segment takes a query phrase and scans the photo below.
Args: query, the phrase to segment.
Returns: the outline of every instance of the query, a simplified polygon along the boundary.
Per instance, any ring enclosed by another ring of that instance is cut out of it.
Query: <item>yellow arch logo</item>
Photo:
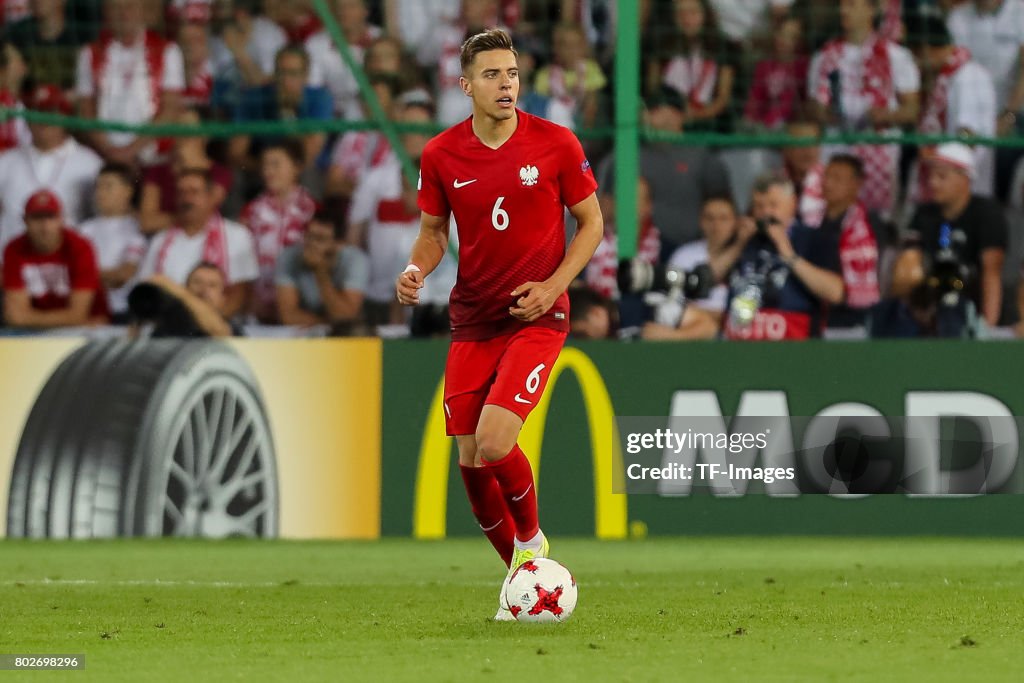
[[[595,535],[602,539],[621,539],[627,536],[627,502],[625,494],[613,494],[614,478],[621,478],[622,460],[611,400],[602,377],[590,358],[577,348],[565,347],[562,351],[551,372],[549,386],[522,430],[519,443],[529,458],[538,481],[543,437],[553,389],[563,371],[569,369],[574,372],[581,386],[588,421],[593,459],[595,504]],[[433,398],[421,446],[415,492],[413,524],[413,536],[420,539],[437,539],[446,537],[447,488],[449,468],[452,457],[452,438],[445,435],[442,378]]]

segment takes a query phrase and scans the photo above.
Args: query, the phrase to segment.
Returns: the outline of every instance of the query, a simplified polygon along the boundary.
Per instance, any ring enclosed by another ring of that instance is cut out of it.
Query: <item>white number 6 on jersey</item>
[[[540,375],[541,371],[546,367],[543,363],[537,366],[528,376],[526,383],[527,392],[531,394],[535,393],[539,387],[541,379]]]
[[[500,207],[505,198],[504,196],[499,196],[496,201],[493,208],[491,217],[493,227],[499,231],[503,231],[508,228],[510,219],[508,213]]]

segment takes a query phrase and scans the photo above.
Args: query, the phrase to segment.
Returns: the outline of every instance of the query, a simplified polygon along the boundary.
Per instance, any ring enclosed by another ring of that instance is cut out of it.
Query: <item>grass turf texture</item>
[[[788,538],[664,539],[618,543],[553,538],[553,555],[574,570],[580,585],[580,606],[570,623],[548,626],[491,623],[502,572],[484,539],[426,542],[403,540],[360,543],[224,541],[0,542],[0,653],[85,653],[88,669],[70,675],[77,681],[335,680],[408,681],[624,681],[1021,680],[1024,637],[1024,544],[1017,540]],[[52,673],[7,674],[30,679]]]

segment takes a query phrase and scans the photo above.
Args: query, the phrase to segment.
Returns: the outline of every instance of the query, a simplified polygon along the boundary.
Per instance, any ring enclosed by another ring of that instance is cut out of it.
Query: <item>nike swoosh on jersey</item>
[[[528,400],[522,398],[520,394],[518,392],[514,397],[515,402],[525,404],[531,404],[532,402]]]
[[[477,182],[478,179],[474,179],[462,182],[457,179],[455,179],[453,183],[454,188],[458,189],[473,183]]]

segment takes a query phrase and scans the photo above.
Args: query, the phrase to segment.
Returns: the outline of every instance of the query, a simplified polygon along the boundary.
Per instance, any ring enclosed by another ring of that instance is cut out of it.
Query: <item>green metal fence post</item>
[[[619,2],[618,9],[615,68],[615,108],[614,173],[615,221],[618,237],[618,253],[620,258],[631,258],[636,252],[637,220],[636,216],[639,145],[639,133],[640,51],[638,2]]]

